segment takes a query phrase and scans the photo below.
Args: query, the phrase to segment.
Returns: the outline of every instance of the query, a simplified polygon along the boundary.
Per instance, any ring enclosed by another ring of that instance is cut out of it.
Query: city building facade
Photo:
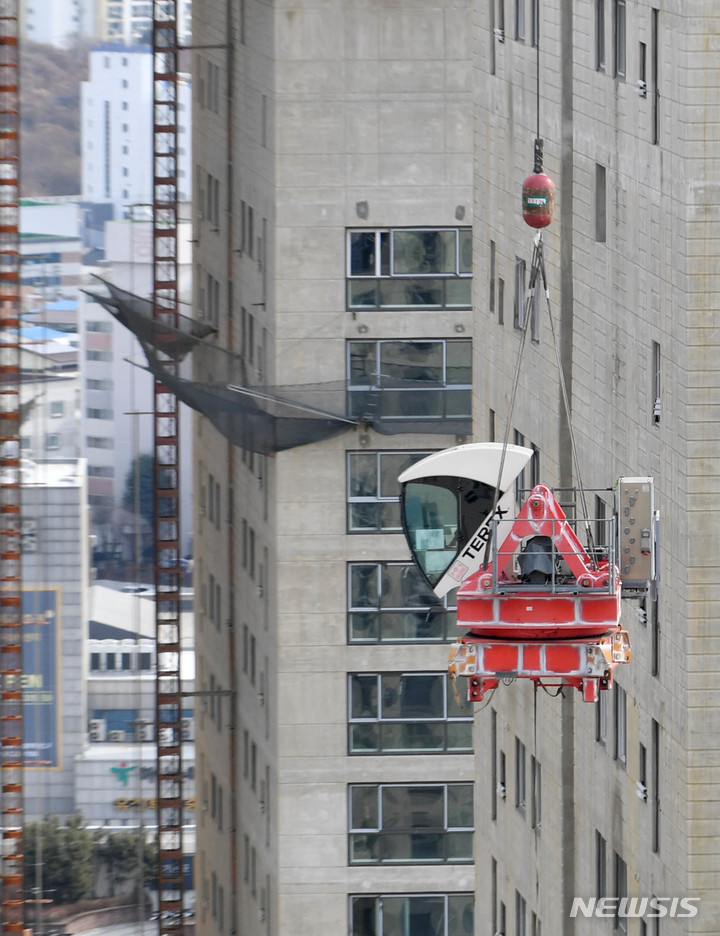
[[[717,428],[712,413],[720,375],[714,362],[716,303],[713,262],[718,233],[715,188],[717,157],[704,143],[716,112],[705,92],[714,72],[707,38],[714,32],[712,4],[701,3],[689,8],[648,3],[518,3],[476,5],[474,40],[476,102],[475,197],[475,335],[483,338],[474,367],[476,433],[503,436],[509,418],[512,442],[522,439],[537,446],[541,481],[564,488],[585,485],[592,513],[620,476],[653,476],[661,526],[658,595],[623,602],[623,623],[631,637],[633,660],[616,671],[615,686],[591,706],[572,691],[557,699],[528,685],[501,686],[477,720],[476,746],[487,753],[476,784],[476,821],[482,837],[477,866],[478,932],[581,934],[611,927],[633,935],[713,933],[718,917],[717,803],[712,792],[718,780],[717,712],[712,674],[717,668],[718,619],[714,583],[717,572]],[[578,464],[573,464],[568,424],[562,404],[551,321],[544,299],[536,307],[521,367],[515,411],[507,412],[535,232],[522,222],[522,182],[533,170],[532,142],[538,125],[544,141],[544,167],[556,183],[557,215],[543,237],[551,311],[569,396]],[[610,920],[572,916],[573,899],[610,898]],[[648,906],[653,897],[693,898],[696,913],[661,908]],[[622,898],[637,900],[629,918],[623,915]]]
[[[195,10],[197,96],[195,113],[196,315],[218,326],[217,344],[243,357],[247,384],[294,385],[346,379],[350,412],[367,425],[269,457],[231,446],[205,418],[195,424],[199,686],[234,692],[233,710],[198,722],[197,796],[220,783],[233,803],[234,822],[225,830],[201,813],[198,834],[198,932],[289,933],[326,929],[361,936],[476,933],[575,936],[603,926],[638,936],[715,932],[719,915],[716,787],[720,765],[714,683],[717,668],[717,533],[716,186],[713,6],[702,1],[689,10],[623,2],[451,3],[228,5],[219,0]],[[408,459],[461,438],[523,443],[535,449],[532,477],[561,488],[585,487],[596,510],[610,510],[613,485],[620,476],[653,476],[662,529],[658,593],[622,602],[634,657],[596,704],[585,704],[573,690],[554,697],[529,683],[502,685],[476,716],[472,755],[451,746],[465,710],[447,701],[432,757],[426,732],[406,728],[415,685],[426,724],[433,697],[430,679],[443,676],[452,609],[434,607],[414,586],[397,514],[397,474]],[[544,141],[544,167],[556,183],[557,215],[543,237],[548,295],[529,308],[525,302],[535,232],[522,221],[521,194],[538,130]],[[444,421],[446,434],[383,435],[359,393],[377,389],[385,412]],[[411,362],[414,380],[473,395],[473,431],[452,432],[452,418],[467,412],[462,396],[410,394],[398,375]],[[587,920],[572,903],[610,897],[612,918]],[[509,408],[526,310],[532,313],[513,412]],[[196,380],[209,380],[202,353],[195,352]],[[559,369],[567,382],[570,416],[563,409]],[[472,227],[472,263],[461,254]],[[697,910],[677,916],[682,897]],[[235,54],[211,50],[227,41]]]
[[[55,813],[64,817],[75,812],[75,763],[86,744],[85,733],[76,729],[85,724],[87,663],[85,652],[87,633],[87,597],[90,571],[89,536],[85,465],[83,459],[24,461],[22,472],[23,496],[23,604],[25,639],[23,662],[25,684],[23,724],[26,771],[25,790],[25,815],[33,821]]]
[[[87,202],[113,203],[116,219],[138,216],[137,208],[152,203],[152,138],[153,62],[151,49],[147,46],[125,46],[115,40],[90,51],[89,81],[82,82],[81,99],[82,198]],[[180,200],[187,201],[191,195],[190,83],[186,76],[178,81],[178,190]]]
[[[326,4],[205,3],[194,8],[195,75],[194,152],[195,316],[218,329],[193,356],[195,381],[223,380],[211,367],[216,347],[229,350],[249,387],[315,385],[319,409],[331,406],[321,388],[343,386],[351,415],[368,417],[334,438],[269,453],[265,437],[234,446],[204,418],[195,419],[195,583],[197,598],[197,679],[199,691],[224,693],[197,715],[196,795],[201,805],[222,789],[232,817],[222,828],[210,810],[198,810],[197,925],[199,934],[370,933],[384,913],[386,933],[408,924],[468,935],[473,931],[473,793],[472,712],[458,705],[446,677],[447,643],[455,626],[453,607],[437,603],[411,566],[399,519],[397,472],[424,453],[453,444],[470,431],[472,156],[470,3],[449,2],[351,5],[337,0]],[[414,432],[376,433],[363,399],[370,389],[387,420],[414,420]]]

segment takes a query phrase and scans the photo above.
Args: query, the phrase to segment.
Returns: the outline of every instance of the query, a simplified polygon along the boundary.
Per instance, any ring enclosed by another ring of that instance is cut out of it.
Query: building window
[[[531,822],[532,828],[538,829],[541,825],[542,819],[542,776],[541,765],[535,756],[531,756]]]
[[[607,203],[606,180],[606,169],[604,165],[596,164],[595,169],[595,241],[601,243],[605,243],[607,234]]]
[[[605,71],[605,0],[595,0],[595,65],[597,71]]]
[[[651,11],[651,71],[652,117],[652,129],[651,138],[653,144],[657,144],[659,140],[659,58],[658,50],[659,24],[659,10],[654,7]]]
[[[651,641],[650,653],[651,675],[657,678],[660,674],[660,629],[659,606],[657,597],[650,602]]]
[[[112,380],[108,379],[94,379],[88,378],[85,383],[87,390],[112,390],[114,385]]]
[[[615,852],[614,857],[615,895],[618,899],[618,909],[616,910],[615,927],[623,932],[627,932],[627,918],[619,913],[620,908],[627,897],[627,866],[625,861]]]
[[[600,691],[597,703],[595,709],[595,737],[596,741],[604,745],[607,737],[607,691]]]
[[[58,450],[60,447],[60,435],[56,433],[47,433],[45,439],[45,449],[48,451]]]
[[[661,348],[658,342],[652,341],[652,378],[651,397],[653,400],[652,420],[654,424],[660,424],[662,403],[661,394]]]
[[[473,861],[473,785],[469,783],[428,785],[350,785],[349,790],[349,858],[351,864],[406,863],[467,863]]]
[[[615,75],[617,78],[624,79],[626,75],[626,4],[625,0],[614,0],[614,53]]]
[[[400,515],[400,488],[397,478],[403,471],[430,453],[429,451],[419,452],[392,452],[367,451],[363,452],[349,452],[347,458],[347,484],[348,532],[397,532],[402,530]]]
[[[525,319],[525,301],[526,279],[526,262],[523,258],[516,257],[515,262],[515,286],[513,312],[513,323],[515,328],[520,329],[524,329]]]
[[[50,418],[56,418],[64,416],[64,401],[51,401],[50,406]]]
[[[490,245],[490,265],[489,288],[489,309],[490,313],[495,313],[496,260],[496,242],[491,240]]]
[[[526,901],[516,889],[515,896],[515,911],[516,923],[515,932],[516,936],[526,936]]]
[[[439,600],[430,589],[413,563],[377,562],[373,563],[352,563],[348,565],[348,643],[412,642],[423,641],[437,642],[445,641],[454,634],[456,623],[456,607],[454,595]]]
[[[626,693],[616,682],[614,685],[615,707],[615,758],[625,765],[626,759],[627,731],[626,718]]]
[[[498,276],[498,325],[504,325],[504,279]]]
[[[598,830],[595,830],[595,882],[596,898],[601,899],[607,896],[607,848],[605,839]]]
[[[441,753],[464,753],[472,751],[472,730],[473,718],[457,703],[454,686],[446,673],[396,673],[366,674],[349,674],[349,749],[352,754],[375,753],[410,753],[418,751]]]
[[[112,333],[112,323],[107,321],[90,320],[86,322],[86,332],[101,333]]]
[[[639,797],[647,802],[647,748],[640,742],[638,754],[638,768],[637,791]]]
[[[393,420],[405,419],[424,420],[468,420],[471,416],[472,360],[472,342],[468,339],[442,339],[423,341],[413,340],[348,341],[347,372],[349,408],[351,416],[360,418],[372,409],[376,419]]]
[[[515,0],[515,39],[519,41],[525,41],[525,0]]]
[[[652,812],[651,846],[653,854],[659,853],[660,843],[660,796],[659,783],[660,761],[660,725],[654,718],[651,722],[651,761],[650,792]]]
[[[533,48],[537,48],[539,44],[540,34],[540,0],[530,0],[531,8],[531,40]]]
[[[643,42],[639,42],[638,67],[638,75],[637,92],[643,98],[647,97],[647,45]]]
[[[497,0],[498,5],[497,8],[497,23],[496,36],[500,42],[504,42],[505,34],[505,0]]]
[[[92,419],[109,420],[113,419],[113,410],[109,409],[90,407],[88,407],[86,411],[86,415],[88,419]]]
[[[489,762],[490,772],[490,804],[491,820],[497,820],[497,799],[498,777],[498,767],[497,760],[498,756],[497,743],[497,713],[494,707],[491,711],[491,725],[490,730],[491,738]]]
[[[516,768],[515,805],[519,808],[524,809],[526,805],[526,752],[525,745],[516,737],[515,742]]]
[[[86,443],[88,448],[110,449],[114,449],[114,438],[110,437],[96,437],[86,436]]]
[[[474,896],[469,893],[393,894],[383,895],[364,895],[350,896],[350,936],[400,936],[404,934],[415,936],[449,933],[453,936],[472,936],[474,929]]]
[[[98,361],[109,362],[113,360],[113,355],[111,351],[105,351],[89,349],[86,349],[85,356],[87,361]]]
[[[470,308],[472,276],[472,232],[470,228],[449,228],[445,229],[422,229],[352,230],[347,233],[347,308],[399,309],[406,308]]]

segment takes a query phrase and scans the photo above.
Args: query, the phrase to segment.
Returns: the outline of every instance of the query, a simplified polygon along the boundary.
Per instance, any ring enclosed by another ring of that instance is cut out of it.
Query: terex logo
[[[574,897],[569,917],[576,918],[579,912],[585,917],[612,918],[616,917],[629,918],[657,918],[667,916],[680,918],[685,917],[689,918],[697,916],[700,898],[678,897],[643,897],[623,898],[611,897],[582,899],[584,898]]]

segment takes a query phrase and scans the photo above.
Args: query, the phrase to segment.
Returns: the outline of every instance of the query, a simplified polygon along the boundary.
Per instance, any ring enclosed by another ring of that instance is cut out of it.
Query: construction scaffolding
[[[24,762],[22,684],[23,662],[23,630],[21,573],[20,414],[20,356],[19,333],[20,309],[19,200],[19,79],[18,0],[3,0],[0,4],[0,754],[2,834],[2,933],[22,933],[24,924],[23,815]]]
[[[180,590],[179,405],[177,397],[156,375],[154,381],[154,519],[157,665],[156,694],[157,793],[158,858],[157,879],[160,934],[184,934],[183,798],[182,791],[182,715]],[[153,315],[155,344],[171,375],[177,370],[176,356],[169,345],[175,342],[179,321],[178,269],[177,138],[178,134],[177,67],[178,49],[177,12],[175,0],[154,0],[153,9]]]

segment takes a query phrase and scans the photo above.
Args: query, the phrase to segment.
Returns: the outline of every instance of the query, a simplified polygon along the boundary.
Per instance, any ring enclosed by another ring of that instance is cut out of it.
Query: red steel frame
[[[23,770],[22,643],[21,539],[20,430],[20,358],[19,335],[20,314],[19,199],[19,67],[18,0],[4,0],[0,13],[0,755],[2,835],[2,857],[0,871],[2,883],[2,933],[22,933],[24,916],[23,828]]]
[[[159,934],[184,934],[183,803],[181,647],[180,556],[181,543],[179,484],[179,406],[177,398],[156,378],[154,382],[154,521],[157,661],[156,704],[158,861]],[[153,9],[153,306],[155,322],[178,327],[178,196],[177,187],[178,89],[177,66],[178,52],[177,9],[175,0],[154,0]],[[158,332],[156,345],[169,370],[175,366],[170,355],[163,355],[163,333]]]

